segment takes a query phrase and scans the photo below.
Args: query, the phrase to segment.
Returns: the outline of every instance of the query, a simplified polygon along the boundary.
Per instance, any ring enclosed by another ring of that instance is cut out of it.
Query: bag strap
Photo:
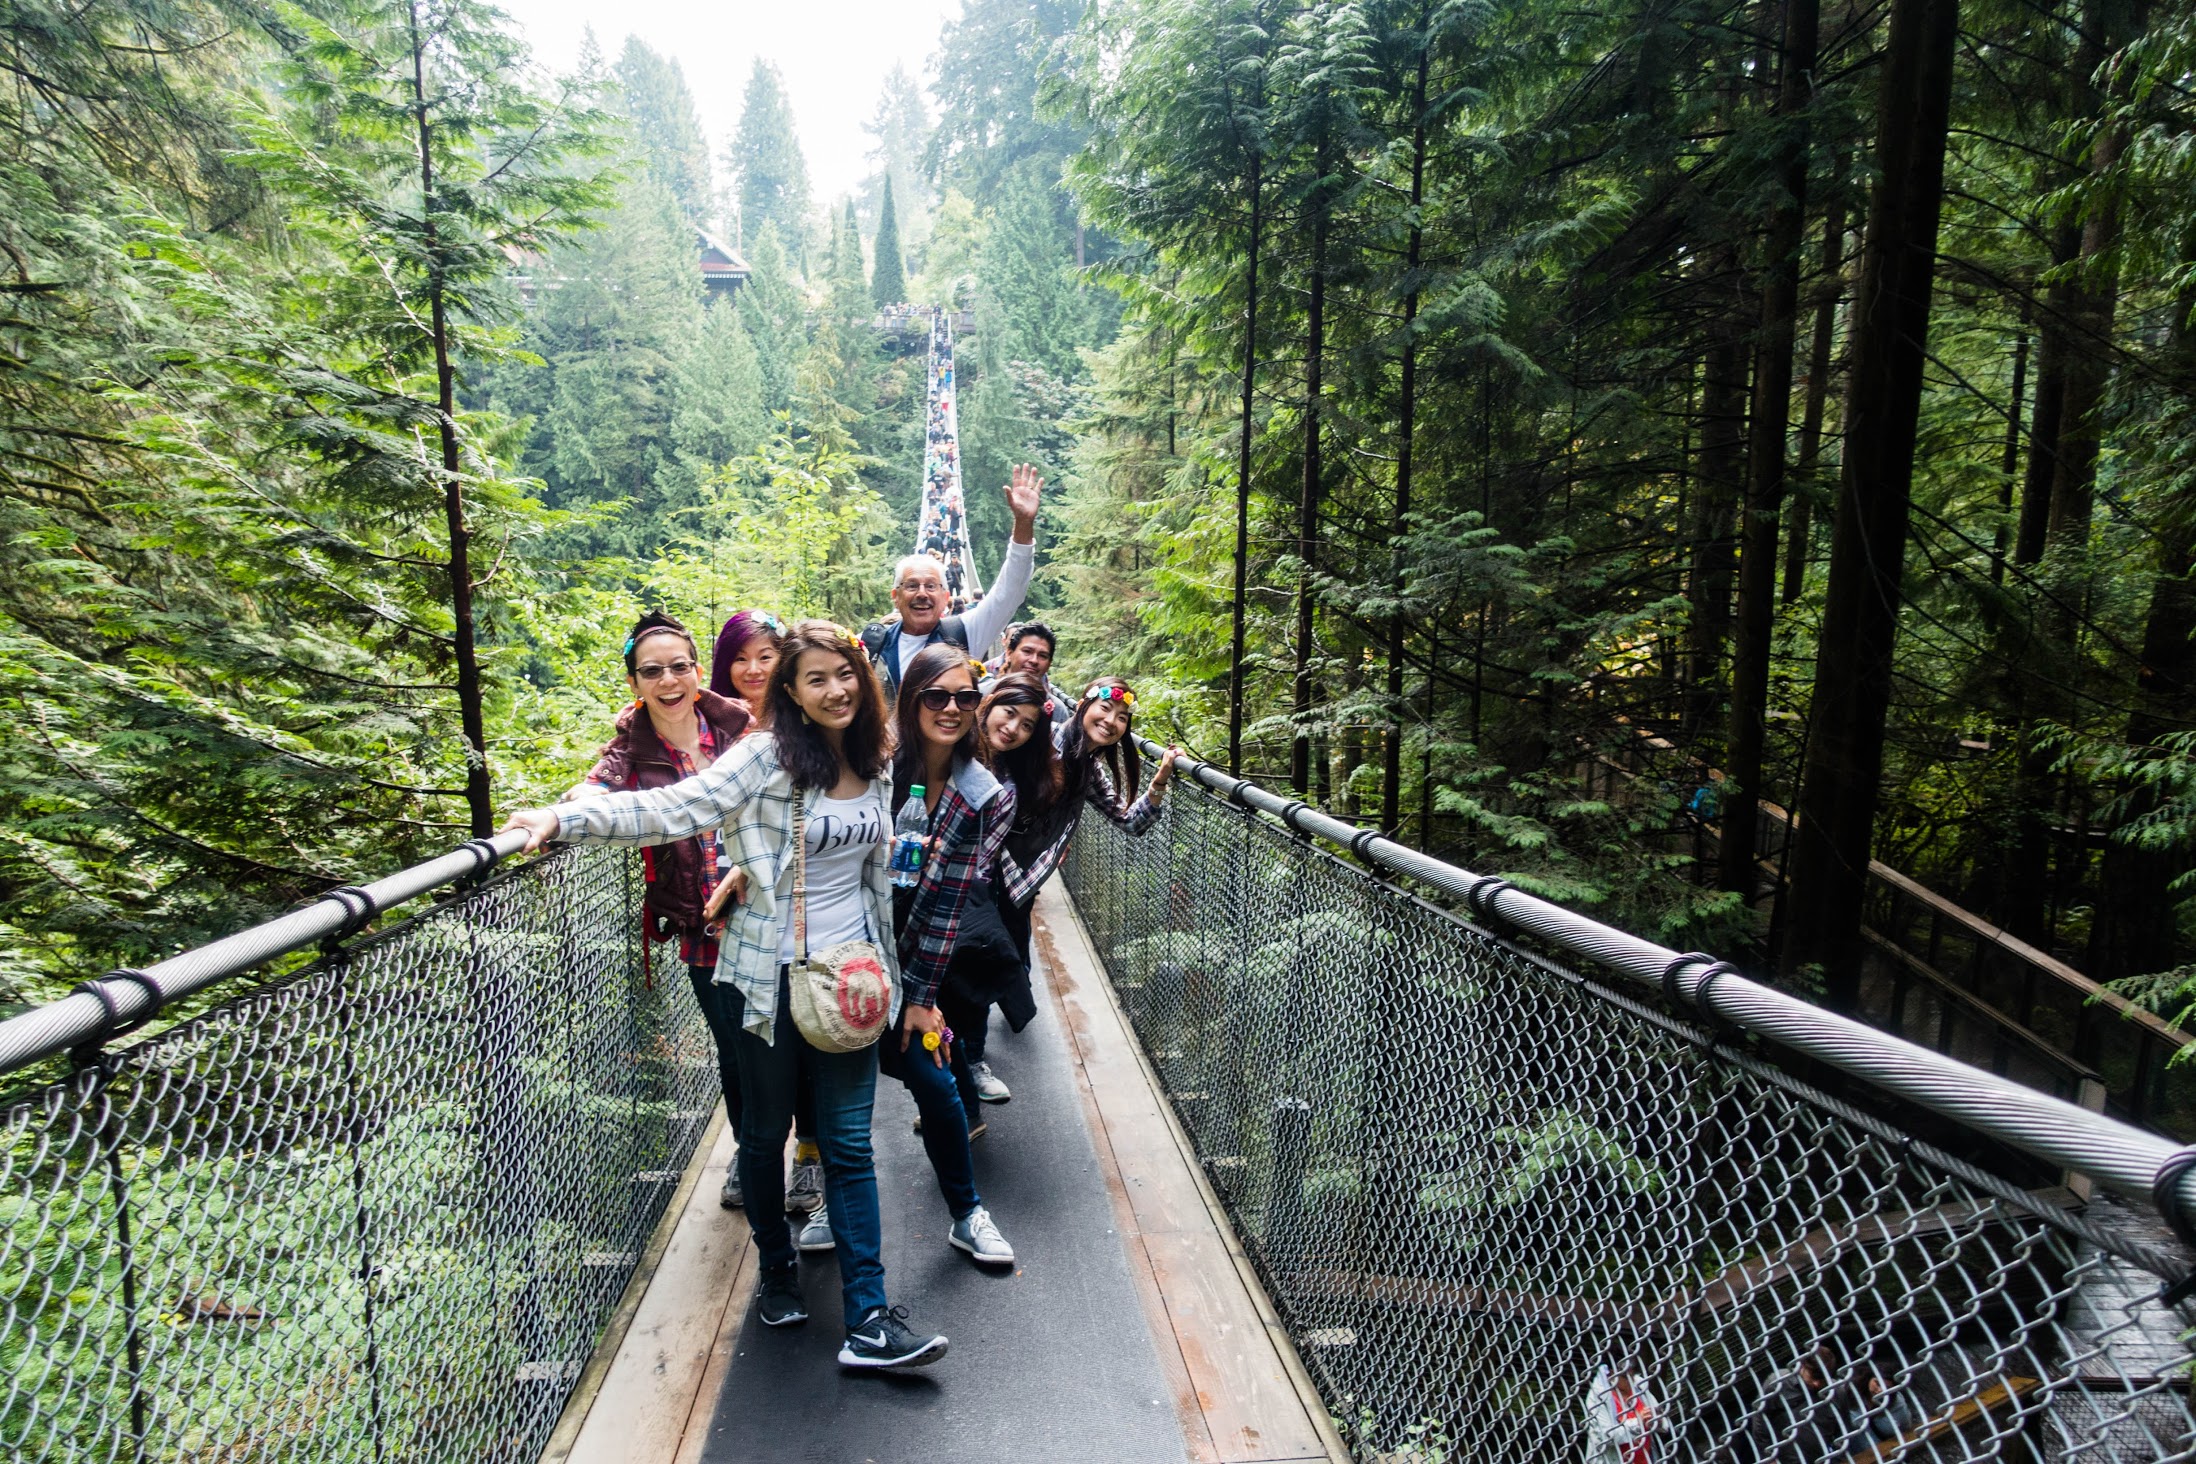
[[[806,858],[805,853],[805,793],[797,787],[794,791],[795,802],[794,837],[796,848],[796,881],[794,891],[793,921],[796,946],[795,959],[796,969],[803,968],[808,964],[808,952],[805,901]]]

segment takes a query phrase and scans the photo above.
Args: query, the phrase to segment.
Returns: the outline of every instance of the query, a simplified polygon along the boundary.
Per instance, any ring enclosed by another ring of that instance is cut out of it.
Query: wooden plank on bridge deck
[[[744,1215],[722,1210],[717,1200],[734,1152],[733,1136],[720,1111],[713,1142],[609,1367],[566,1454],[553,1448],[543,1464],[672,1464],[690,1432],[700,1434],[722,1370],[722,1344],[728,1323],[735,1331],[752,1283],[753,1252]]]
[[[1101,1167],[1105,1168],[1142,1297],[1161,1350],[1194,1457],[1220,1464],[1349,1459],[1307,1374],[1262,1292],[1162,1095],[1156,1075],[1143,1060],[1101,964],[1069,901],[1056,884],[1048,886],[1036,902],[1035,944],[1078,1065]]]

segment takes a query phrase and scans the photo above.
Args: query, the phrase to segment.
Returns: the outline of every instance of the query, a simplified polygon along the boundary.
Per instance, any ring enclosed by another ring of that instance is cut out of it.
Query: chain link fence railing
[[[1703,1031],[1509,943],[1192,784],[1143,839],[1086,820],[1067,871],[1071,891],[1158,1076],[1344,1435],[1365,1461],[1808,1464],[1870,1460],[2156,1461],[2196,1457],[2188,1306],[2159,1299],[2190,1267],[2150,1209],[2102,1194],[2085,1204],[2053,1168],[1941,1122],[1923,1143],[1889,1101],[1864,1112],[1758,1059],[1733,1032]]]
[[[627,850],[568,850],[505,872],[378,935],[337,947],[287,979],[233,997],[146,1040],[82,1049],[63,1078],[11,1091],[0,1177],[0,1446],[9,1461],[286,1461],[513,1461],[537,1459],[679,1179],[718,1096],[710,1039],[683,979],[645,981],[639,941],[637,857]]]

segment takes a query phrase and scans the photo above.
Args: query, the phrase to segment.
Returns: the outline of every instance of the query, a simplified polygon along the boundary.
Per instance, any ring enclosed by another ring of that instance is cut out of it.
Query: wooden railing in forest
[[[2133,1004],[2064,962],[2028,944],[1880,861],[1871,861],[1865,900],[1866,949],[1859,1016],[1884,1030],[2044,1091],[2182,1139],[2196,1139],[2196,1065],[2171,1066],[2195,1035]],[[1722,773],[1649,729],[1625,724],[1623,736],[1585,749],[1584,780],[1592,796],[1613,797],[1622,785],[1650,779],[1696,788],[1721,783]],[[1794,816],[1765,798],[1756,803],[1756,843],[1766,893],[1781,889]],[[1683,799],[1685,828],[1696,841],[1695,866],[1705,873],[1716,868],[1717,823]]]

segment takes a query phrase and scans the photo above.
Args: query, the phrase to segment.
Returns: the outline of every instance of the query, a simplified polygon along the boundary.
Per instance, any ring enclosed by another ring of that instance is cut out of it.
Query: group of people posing
[[[983,1106],[1011,1096],[985,1057],[992,1008],[1017,1031],[1036,1015],[1030,971],[1031,902],[1063,857],[1086,808],[1137,834],[1154,824],[1178,750],[1169,748],[1145,784],[1132,734],[1135,694],[1119,677],[1099,677],[1069,700],[1047,680],[1056,640],[1042,624],[1015,626],[995,666],[973,656],[1000,641],[1029,584],[1041,479],[1024,464],[1005,490],[1014,530],[993,594],[961,616],[949,611],[944,567],[918,553],[895,566],[892,614],[857,633],[821,618],[787,624],[766,610],[742,610],[723,622],[706,668],[696,638],[667,614],[643,614],[623,647],[631,701],[587,777],[557,805],[513,815],[531,850],[553,841],[643,846],[649,940],[676,938],[713,1042],[738,1156],[722,1200],[746,1211],[759,1256],[758,1319],[775,1328],[808,1320],[797,1272],[801,1253],[837,1251],[846,1335],[838,1360],[849,1369],[923,1367],[946,1354],[947,1338],[919,1330],[887,1297],[871,1132],[879,1071],[904,1086],[951,1222],[948,1241],[983,1266],[1013,1266],[1016,1256],[979,1194],[971,1141],[984,1134]],[[890,991],[879,1040],[852,1047],[802,1023],[791,983],[850,952]],[[927,840],[903,880],[888,870],[894,827],[909,798],[927,808]]]

